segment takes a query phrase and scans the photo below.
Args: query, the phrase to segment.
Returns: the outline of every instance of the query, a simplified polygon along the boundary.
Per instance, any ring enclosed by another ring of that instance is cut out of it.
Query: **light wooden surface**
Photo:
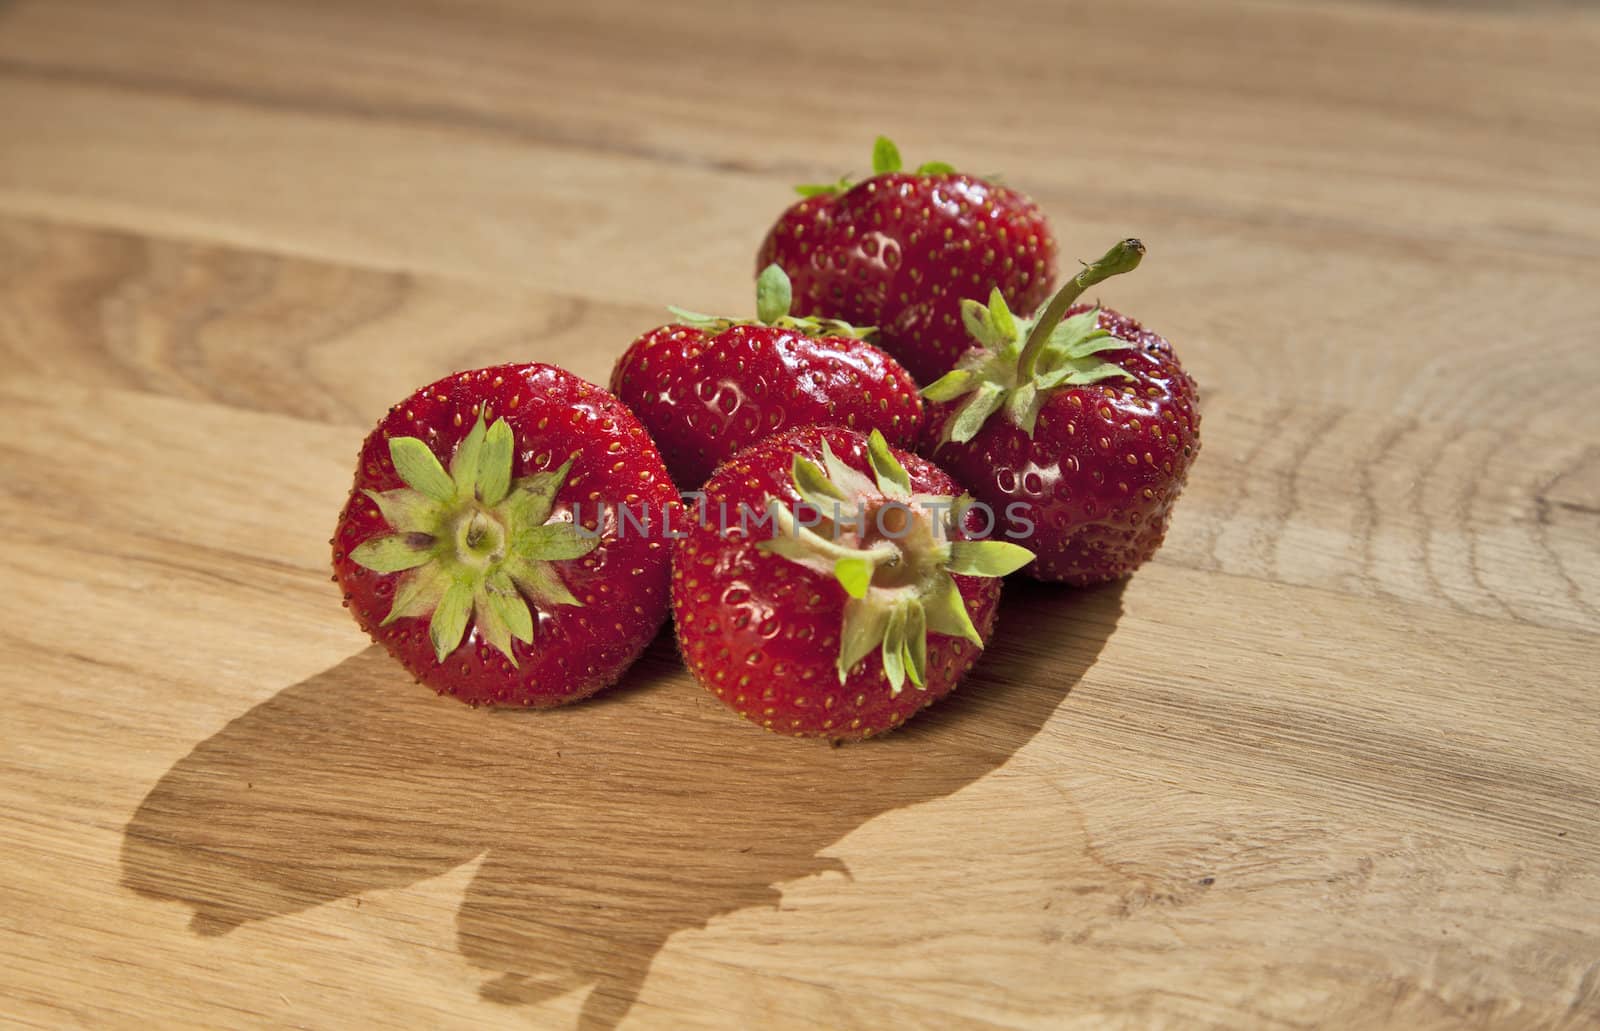
[[[1588,1027],[1600,1022],[1600,53],[1600,17],[1570,4],[1054,3],[619,3],[13,0],[0,6],[0,563],[0,1019],[26,1026],[752,1027]],[[1205,443],[1166,550],[1127,584],[1084,592],[1009,587],[999,639],[959,695],[896,736],[838,750],[759,734],[687,681],[665,636],[611,696],[554,714],[481,714],[429,696],[370,648],[337,603],[324,546],[361,437],[389,403],[448,370],[511,359],[553,360],[603,382],[613,357],[667,305],[744,311],[755,245],[792,184],[860,168],[874,133],[893,132],[907,156],[1000,171],[1046,205],[1070,257],[1136,232],[1152,249],[1143,269],[1103,293],[1174,340],[1205,389]]]

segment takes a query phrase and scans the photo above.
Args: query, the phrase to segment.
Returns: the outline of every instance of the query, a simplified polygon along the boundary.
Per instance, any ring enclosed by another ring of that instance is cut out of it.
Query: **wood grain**
[[[1598,20],[1565,4],[1006,3],[984,6],[819,3],[742,11],[711,4],[589,4],[19,0],[0,7],[0,407],[13,431],[0,455],[0,814],[0,1019],[23,1026],[727,1027],[1591,1027],[1600,1016],[1600,357]],[[1079,593],[1008,585],[1000,635],[958,696],[886,740],[835,750],[758,734],[690,683],[664,635],[619,688],[592,703],[546,714],[480,714],[431,697],[364,641],[327,583],[326,542],[362,434],[393,400],[445,371],[506,360],[554,360],[595,381],[668,303],[736,312],[749,306],[750,255],[790,183],[859,168],[870,136],[891,128],[908,153],[1001,170],[1048,207],[1073,254],[1136,230],[1152,257],[1104,295],[1174,339],[1204,388],[1204,447],[1165,550],[1127,583]]]

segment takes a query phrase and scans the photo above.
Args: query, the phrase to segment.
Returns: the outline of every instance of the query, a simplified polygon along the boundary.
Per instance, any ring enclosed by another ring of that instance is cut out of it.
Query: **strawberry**
[[[840,427],[810,426],[769,437],[724,463],[706,485],[697,523],[674,545],[671,594],[679,644],[688,667],[706,688],[743,716],[775,732],[840,740],[865,738],[891,729],[951,691],[975,660],[993,628],[1001,577],[1031,559],[1029,552],[1012,542],[968,540],[956,532],[966,526],[956,483],[933,463],[892,447],[876,429],[868,436]]]
[[[1123,577],[1151,557],[1163,540],[1171,510],[1200,446],[1197,389],[1168,342],[1126,316],[1108,309],[1072,304],[1088,286],[1136,266],[1145,251],[1140,241],[1127,239],[1064,286],[1034,319],[1015,318],[997,291],[986,306],[969,301],[963,320],[981,344],[963,357],[957,369],[923,390],[930,403],[922,450],[951,470],[993,512],[1004,513],[1038,555],[1028,574],[1042,580],[1087,584]]]
[[[613,370],[611,389],[636,412],[655,437],[680,487],[700,486],[719,462],[757,439],[794,426],[832,423],[864,430],[878,428],[896,445],[913,448],[921,426],[922,406],[915,382],[897,362],[861,339],[868,332],[837,321],[790,317],[790,282],[781,268],[772,264],[758,277],[756,321],[738,321],[671,309],[680,321],[643,334],[622,356]]]
[[[895,144],[880,136],[873,151],[874,176],[861,182],[797,188],[804,198],[786,210],[770,230],[759,251],[757,268],[778,262],[794,281],[795,310],[802,315],[825,315],[879,327],[879,344],[901,361],[920,382],[927,383],[950,369],[970,344],[962,328],[960,304],[964,298],[983,298],[997,288],[1012,306],[1030,310],[1048,296],[1055,277],[1056,239],[1042,211],[1022,193],[954,170],[944,163],[926,163],[913,172],[903,172]]]
[[[470,704],[550,706],[582,698],[614,682],[653,637],[666,617],[669,552],[661,527],[680,508],[677,495],[657,450],[634,414],[607,392],[551,365],[506,364],[448,376],[393,406],[362,446],[354,484],[332,540],[336,579],[357,622],[423,683]],[[631,517],[601,506],[627,505]]]

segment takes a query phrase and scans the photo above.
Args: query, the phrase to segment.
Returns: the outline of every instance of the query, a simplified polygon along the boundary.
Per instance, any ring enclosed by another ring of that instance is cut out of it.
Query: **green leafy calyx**
[[[775,527],[774,537],[757,545],[765,552],[833,577],[847,593],[835,669],[842,684],[856,665],[874,651],[879,651],[892,696],[900,694],[906,682],[924,690],[927,676],[927,634],[938,633],[983,645],[952,574],[999,578],[1022,567],[1034,557],[1027,549],[1009,542],[958,540],[959,517],[969,499],[915,493],[906,470],[877,430],[870,434],[866,458],[871,476],[841,460],[824,440],[819,461],[798,453],[792,458],[791,479],[799,499],[815,513],[770,497],[766,507]]]
[[[993,414],[1004,411],[1005,417],[1032,437],[1040,411],[1052,390],[1129,376],[1122,368],[1099,357],[1101,353],[1133,346],[1099,327],[1098,307],[1062,320],[1067,310],[1088,287],[1138,266],[1145,246],[1134,238],[1122,241],[1097,262],[1087,265],[1029,318],[1015,317],[998,288],[992,291],[987,305],[971,299],[961,302],[965,330],[980,346],[965,354],[956,368],[922,390],[925,399],[935,402],[963,401],[948,417],[941,431],[942,441],[964,443],[972,439]]]
[[[405,573],[395,588],[393,604],[382,626],[404,618],[430,617],[429,635],[438,662],[460,647],[469,626],[516,665],[511,641],[532,642],[534,629],[533,607],[580,606],[551,563],[582,557],[598,545],[598,536],[585,536],[573,522],[552,518],[556,497],[572,466],[571,459],[558,468],[512,481],[515,442],[508,422],[501,418],[489,426],[481,409],[476,424],[457,447],[447,472],[426,442],[409,436],[389,439],[390,456],[405,487],[383,492],[366,492],[394,533],[371,538],[352,551],[351,561],[379,573]]]
[[[789,314],[792,301],[792,286],[789,277],[780,265],[772,263],[762,270],[757,279],[757,318],[742,320],[704,314],[675,307],[668,308],[678,323],[714,334],[738,325],[763,325],[786,329],[813,337],[827,336],[866,339],[875,332],[875,327],[857,327],[841,320],[810,317],[796,317]]]
[[[878,136],[874,143],[872,158],[873,175],[877,176],[899,172],[904,168],[898,147],[887,136]],[[803,197],[831,196],[843,193],[851,189],[854,183],[847,175],[833,183],[819,184],[803,184],[795,187],[795,191]],[[957,171],[950,163],[939,161],[930,161],[919,165],[915,172],[920,175],[944,175],[953,174]]]

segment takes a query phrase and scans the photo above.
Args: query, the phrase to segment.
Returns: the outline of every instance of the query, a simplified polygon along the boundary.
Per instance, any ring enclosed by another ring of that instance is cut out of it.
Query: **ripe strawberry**
[[[922,405],[915,382],[897,362],[861,339],[867,332],[836,321],[789,317],[790,283],[782,269],[772,264],[758,278],[756,321],[737,321],[671,309],[680,322],[653,330],[637,339],[616,363],[611,389],[636,412],[654,436],[681,488],[701,485],[719,462],[761,437],[798,425],[836,424],[864,430],[878,428],[899,447],[914,447],[922,421]]]
[[[944,163],[923,164],[916,172],[902,172],[899,152],[889,140],[879,137],[874,150],[874,176],[859,183],[798,187],[804,198],[789,208],[770,230],[758,253],[757,268],[778,262],[794,281],[795,311],[805,315],[825,315],[878,327],[880,345],[901,361],[920,382],[929,382],[950,369],[970,344],[962,328],[960,304],[964,298],[983,298],[996,288],[1015,307],[1030,310],[1047,297],[1055,277],[1056,239],[1042,211],[1022,193],[956,171]]]
[[[610,394],[556,367],[535,363],[503,365],[447,376],[393,407],[363,444],[354,484],[332,540],[335,576],[358,623],[423,683],[471,704],[552,706],[586,696],[614,682],[658,631],[666,615],[669,557],[661,522],[682,517],[678,498],[658,453],[638,419]],[[618,504],[634,515],[619,518]]]
[[[890,446],[877,430],[866,436],[844,428],[811,426],[769,437],[726,462],[706,485],[698,522],[673,548],[672,599],[680,650],[699,682],[745,717],[779,733],[856,740],[889,730],[948,693],[977,657],[993,627],[1001,577],[1032,558],[1023,547],[1005,542],[964,540],[952,531],[966,525],[955,482],[934,464]]]
[[[1164,538],[1169,514],[1200,446],[1197,389],[1168,342],[1117,311],[1072,304],[1088,286],[1136,266],[1145,250],[1138,240],[1126,240],[1070,281],[1035,319],[1015,319],[997,292],[986,307],[971,301],[964,310],[965,322],[981,344],[963,357],[957,369],[923,390],[930,403],[922,450],[946,466],[992,510],[1011,515],[1039,557],[1027,572],[1038,579],[1084,585],[1125,576],[1153,555]]]

